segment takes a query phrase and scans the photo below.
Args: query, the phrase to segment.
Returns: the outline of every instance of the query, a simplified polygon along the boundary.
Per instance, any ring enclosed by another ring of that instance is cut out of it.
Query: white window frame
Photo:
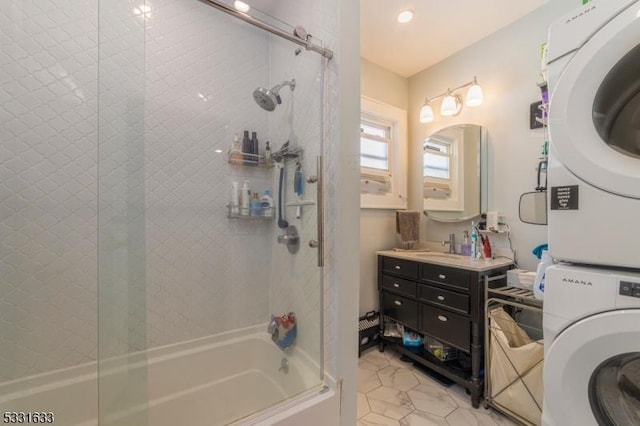
[[[407,176],[406,172],[408,163],[407,142],[407,111],[363,96],[361,100],[361,121],[363,118],[391,124],[391,141],[389,145],[389,176],[391,183],[391,191],[382,193],[361,193],[361,208],[380,209],[407,209]],[[361,167],[361,173],[372,173],[372,169]]]

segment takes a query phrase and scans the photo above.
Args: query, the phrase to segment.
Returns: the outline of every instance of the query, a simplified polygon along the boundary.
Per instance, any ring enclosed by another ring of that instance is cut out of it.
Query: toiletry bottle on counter
[[[253,154],[251,162],[253,166],[258,164],[259,152],[259,147],[258,143],[257,134],[256,132],[252,132],[251,145],[251,153]]]
[[[545,284],[546,270],[549,266],[553,265],[553,259],[549,254],[547,250],[543,250],[541,255],[541,259],[537,267],[536,275],[534,283],[534,295],[536,299],[541,300],[544,298],[544,290]]]
[[[244,136],[242,142],[242,152],[246,154],[252,154],[252,143],[250,138],[249,137],[249,132],[250,131],[246,130],[244,132]],[[243,155],[243,163],[246,164],[250,164],[251,162],[251,155]]]
[[[471,245],[469,241],[469,233],[466,229],[464,232],[463,242],[461,246],[461,254],[465,256],[470,256],[471,254]]]
[[[230,213],[233,217],[240,214],[239,189],[239,185],[238,182],[234,181],[231,186]]]
[[[270,190],[265,189],[261,199],[262,215],[265,217],[273,217],[274,213],[274,203],[273,199],[270,194]]]
[[[475,223],[472,221],[471,228],[472,226],[471,235],[471,256],[472,260],[478,260],[480,254],[478,246],[478,233],[476,229]]]
[[[244,181],[241,191],[240,198],[240,214],[243,216],[249,216],[250,212],[250,204],[251,194],[248,181]]]

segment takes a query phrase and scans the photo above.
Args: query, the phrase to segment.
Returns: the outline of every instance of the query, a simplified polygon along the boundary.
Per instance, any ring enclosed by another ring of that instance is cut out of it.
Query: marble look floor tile
[[[446,388],[446,390],[449,394],[452,397],[459,407],[467,408],[471,408],[471,396],[467,392],[465,388],[458,384],[454,384]]]
[[[406,393],[402,391],[388,387],[383,386],[367,393],[367,398],[372,412],[376,413],[398,420],[404,417],[408,414],[412,412],[415,408],[412,404],[410,399]]]
[[[417,368],[412,368],[413,372],[417,379],[420,384],[424,384],[432,386],[441,389],[446,389],[447,387],[430,376],[421,370]]]
[[[390,365],[402,368],[409,368],[413,367],[413,361],[402,361],[401,359],[402,355],[392,348],[386,348],[384,354],[389,364]]]
[[[417,410],[415,410],[400,421],[400,426],[449,426],[449,425],[445,418],[440,417],[435,415]]]
[[[357,395],[357,418],[360,418],[371,412],[369,405],[366,395],[364,393],[358,392]]]
[[[410,369],[396,367],[390,365],[377,372],[379,378],[384,386],[391,387],[398,390],[407,391],[411,389],[419,384],[417,378]]]
[[[517,426],[520,424],[519,423],[509,418],[493,409],[489,409],[490,413],[490,415],[496,423],[497,425],[502,426]]]
[[[482,408],[476,409],[462,408],[458,408],[446,417],[447,422],[452,426],[495,426],[498,424],[491,415]]]
[[[376,372],[377,371],[370,370],[360,367],[358,369],[358,391],[364,393],[374,390],[382,385]]]
[[[407,393],[416,409],[433,414],[441,417],[445,417],[459,407],[446,391],[429,385],[421,384],[409,391]]]
[[[385,355],[374,348],[372,348],[362,355],[359,361],[358,365],[363,368],[374,371],[384,368],[389,366],[389,361]]]
[[[374,413],[370,413],[357,421],[357,426],[399,426],[399,422],[397,420],[393,419]]]

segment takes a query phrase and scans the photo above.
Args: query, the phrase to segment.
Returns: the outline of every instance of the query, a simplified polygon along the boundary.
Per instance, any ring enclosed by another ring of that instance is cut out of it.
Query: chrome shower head
[[[289,86],[292,91],[295,89],[295,79],[291,79],[293,80],[283,82],[275,86],[271,89],[267,89],[262,87],[258,87],[253,93],[254,99],[259,106],[267,111],[274,111],[277,105],[282,104],[281,98],[279,94],[280,89],[285,86]]]

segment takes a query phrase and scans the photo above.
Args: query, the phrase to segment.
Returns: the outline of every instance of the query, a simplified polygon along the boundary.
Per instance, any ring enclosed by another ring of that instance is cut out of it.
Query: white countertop
[[[511,265],[514,262],[508,258],[502,257],[494,259],[483,259],[473,260],[471,257],[434,251],[404,251],[386,250],[375,252],[379,255],[420,262],[460,268],[480,272],[489,270],[494,268]]]

